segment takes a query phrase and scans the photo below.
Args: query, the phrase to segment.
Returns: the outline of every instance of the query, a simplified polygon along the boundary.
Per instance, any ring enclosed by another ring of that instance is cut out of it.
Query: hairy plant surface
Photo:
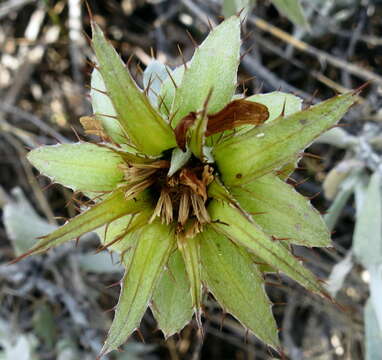
[[[93,23],[93,47],[98,61],[92,75],[92,101],[94,116],[81,118],[81,122],[88,134],[98,135],[102,141],[98,143],[83,142],[41,147],[30,152],[27,159],[42,173],[54,181],[84,194],[92,200],[83,212],[39,241],[30,251],[18,258],[42,252],[94,230],[98,230],[103,248],[119,252],[126,271],[121,284],[122,288],[113,323],[101,353],[105,354],[119,347],[137,328],[149,305],[166,338],[178,332],[195,316],[198,326],[202,326],[202,298],[205,291],[211,292],[225,311],[231,314],[260,339],[276,349],[280,348],[276,323],[264,287],[263,271],[281,271],[314,293],[328,297],[320,282],[291,252],[291,243],[311,247],[330,246],[329,232],[319,213],[285,181],[296,165],[301,153],[316,137],[336,124],[354,101],[355,93],[347,93],[303,110],[297,97],[279,92],[243,97],[235,94],[240,53],[240,20],[236,15],[223,22],[212,31],[187,64],[172,71],[156,61],[146,69],[144,82],[148,85],[144,91],[138,88],[125,66],[98,26]]]

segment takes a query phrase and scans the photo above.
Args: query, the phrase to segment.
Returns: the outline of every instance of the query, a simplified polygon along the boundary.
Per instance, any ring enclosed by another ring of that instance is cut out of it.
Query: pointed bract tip
[[[248,18],[248,13],[244,14],[244,16],[241,16],[241,14],[244,10],[244,8],[242,8],[238,14],[239,14],[240,22],[240,28],[242,32],[243,32],[245,25],[246,22]]]
[[[275,349],[279,354],[281,358],[281,360],[286,360],[287,358],[283,349],[280,345],[277,349]],[[280,331],[282,330],[281,328]]]
[[[243,6],[235,15],[236,17],[240,18],[242,13],[243,13],[245,9]]]
[[[155,52],[154,48],[152,47],[150,47],[150,54],[151,58],[155,60],[156,59]]]
[[[201,330],[203,334],[203,330],[202,316],[201,318],[202,314],[202,308],[196,308],[195,311],[195,319],[199,330]]]
[[[12,260],[7,263],[7,265],[13,265],[19,262],[20,261],[24,258],[28,256],[27,254],[23,254],[19,256]]]
[[[14,259],[7,263],[7,265],[12,265],[19,262],[20,261],[29,256],[33,254],[36,250],[37,249],[32,249],[20,255]]]
[[[212,30],[213,32],[213,27],[211,23],[210,19],[207,15],[207,20],[208,26],[211,32]]]
[[[92,37],[94,37],[95,33],[100,30],[99,26],[98,25],[94,20],[95,19],[91,19],[90,22],[92,34]]]
[[[198,44],[193,37],[191,33],[187,30],[186,29],[186,33],[190,39],[195,49],[196,49],[200,46]]]
[[[118,281],[106,286],[105,288],[107,289],[112,288],[116,286],[122,285],[121,284],[121,280]]]
[[[135,330],[137,333],[139,337],[142,342],[143,343],[145,344],[146,343],[144,338],[143,335],[143,334],[139,328],[135,329]]]
[[[94,21],[94,17],[90,6],[88,1],[87,0],[83,1],[85,2],[86,10],[87,8],[88,15],[91,21],[92,24]]]
[[[359,95],[364,89],[370,85],[373,81],[372,79],[371,79],[367,81],[359,87],[353,90],[352,93],[354,95]]]
[[[105,343],[101,350],[99,354],[96,358],[96,360],[100,360],[106,355],[112,351],[112,349],[109,349],[106,345]]]
[[[83,36],[86,40],[87,41],[89,46],[91,46],[91,43],[92,41],[90,37],[86,32],[87,31],[82,30],[81,32]]]

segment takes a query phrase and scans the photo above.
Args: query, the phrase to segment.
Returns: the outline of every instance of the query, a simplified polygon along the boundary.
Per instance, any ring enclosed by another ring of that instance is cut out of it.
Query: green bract
[[[41,147],[29,152],[28,159],[37,169],[54,181],[81,192],[93,200],[93,205],[61,227],[43,238],[24,256],[43,251],[94,230],[100,235],[104,248],[119,252],[126,270],[114,319],[103,349],[102,355],[118,348],[139,326],[142,317],[149,305],[166,338],[178,332],[196,315],[197,326],[202,326],[202,300],[204,292],[210,291],[223,308],[270,346],[279,350],[278,331],[264,287],[263,270],[280,271],[315,293],[326,296],[325,291],[315,276],[292,254],[290,245],[326,246],[330,244],[329,232],[317,211],[285,181],[301,153],[314,139],[337,123],[354,101],[355,93],[341,95],[301,111],[301,100],[294,96],[278,92],[256,95],[245,99],[235,94],[240,44],[240,19],[234,15],[213,30],[188,63],[172,72],[157,62],[148,68],[144,80],[147,87],[144,92],[136,85],[128,70],[97,25],[93,23],[93,47],[98,61],[92,76],[92,101],[94,116],[80,119],[87,133],[98,135],[102,140],[96,144],[86,142]]]

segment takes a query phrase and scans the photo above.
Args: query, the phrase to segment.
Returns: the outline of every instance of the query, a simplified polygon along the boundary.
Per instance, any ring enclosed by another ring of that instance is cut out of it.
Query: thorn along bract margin
[[[44,251],[95,230],[99,233],[103,248],[120,253],[125,269],[120,296],[113,322],[100,356],[119,348],[136,329],[149,305],[165,338],[177,333],[195,316],[198,326],[202,326],[202,298],[204,292],[211,292],[224,311],[231,314],[260,339],[276,350],[280,350],[277,326],[272,313],[272,306],[265,292],[263,272],[281,271],[310,291],[328,297],[320,281],[292,253],[291,244],[318,247],[330,246],[330,235],[320,215],[307,200],[285,181],[296,166],[300,154],[316,137],[336,124],[355,101],[356,92],[345,93],[302,111],[300,99],[293,95],[277,92],[246,97],[235,94],[240,53],[240,19],[234,15],[217,26],[197,49],[189,62],[172,71],[164,65],[154,60],[144,72],[145,91],[139,89],[122,61],[96,24],[92,23],[92,44],[97,60],[91,82],[91,95],[94,115],[80,119],[87,133],[100,136],[99,143],[84,142],[40,147],[30,152],[27,158],[39,171],[50,179],[90,198],[92,205],[52,233],[41,238],[31,250],[17,259]]]

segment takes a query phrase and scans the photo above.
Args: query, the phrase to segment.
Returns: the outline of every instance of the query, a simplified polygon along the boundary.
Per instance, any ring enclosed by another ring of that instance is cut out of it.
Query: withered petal
[[[186,116],[181,120],[180,121],[174,130],[176,140],[178,147],[184,151],[186,150],[186,137],[188,129],[192,126],[195,121],[197,116],[195,112],[192,112]]]
[[[231,102],[220,111],[214,114],[208,116],[207,129],[205,135],[210,136],[226,130],[231,130],[238,126],[247,125],[253,125],[258,126],[265,122],[269,117],[269,112],[266,106],[262,104],[250,101],[239,99]],[[196,119],[197,115],[195,112],[191,112],[180,121],[174,130],[176,141],[179,147],[184,151],[186,150],[187,132],[194,123]]]
[[[95,117],[88,116],[84,116],[79,119],[79,120],[84,129],[86,134],[99,136],[103,139],[108,140],[110,140],[108,136],[105,131],[101,121]]]
[[[231,102],[220,111],[218,113],[208,116],[208,120],[206,136],[210,136],[226,130],[231,130],[238,126],[247,125],[260,125],[266,121],[269,116],[269,112],[266,106],[262,104],[250,101],[239,99],[241,100],[235,100]]]

